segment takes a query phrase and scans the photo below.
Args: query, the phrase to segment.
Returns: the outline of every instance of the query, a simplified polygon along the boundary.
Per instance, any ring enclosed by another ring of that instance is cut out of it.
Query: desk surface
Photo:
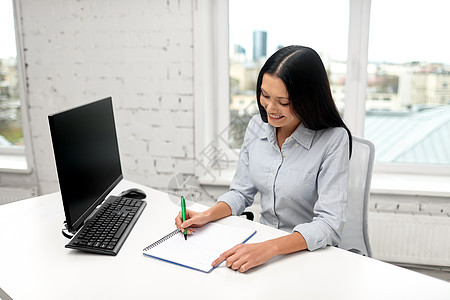
[[[64,216],[60,193],[55,193],[0,206],[0,288],[14,299],[173,299],[182,297],[188,299],[378,299],[450,299],[450,284],[446,282],[382,262],[332,247],[312,252],[305,251],[289,255],[276,257],[265,264],[242,274],[229,269],[223,264],[209,275],[143,256],[141,251],[145,246],[174,229],[174,218],[179,209],[178,199],[161,192],[123,180],[111,194],[117,194],[128,187],[139,187],[147,192],[147,206],[118,255],[114,257],[85,253],[64,248],[68,240],[60,233]],[[284,235],[282,231],[236,217],[229,217],[219,221],[227,224],[254,228],[258,233],[248,242],[256,242]],[[187,208],[197,210],[206,209],[202,205],[190,203]]]

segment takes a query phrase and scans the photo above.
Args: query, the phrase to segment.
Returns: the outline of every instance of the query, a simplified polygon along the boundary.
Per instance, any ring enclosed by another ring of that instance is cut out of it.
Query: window
[[[366,112],[364,136],[375,144],[376,152],[376,162],[403,165],[415,165],[450,166],[450,94],[450,90],[445,88],[450,80],[450,41],[444,38],[448,32],[447,12],[450,8],[450,3],[441,0],[419,1],[399,0],[395,1],[385,0],[378,0],[371,3],[368,60],[368,68],[367,99],[382,99],[383,101],[366,101]]]
[[[22,52],[16,50],[16,45],[20,45],[20,41],[16,42],[16,37],[21,35],[16,35],[15,18],[13,6],[14,1],[0,1],[0,34],[1,38],[0,49],[0,169],[4,171],[30,172],[31,168],[30,164],[27,164],[26,155],[30,156],[32,153],[25,153],[25,139],[23,127],[23,122],[27,123],[27,120],[22,120],[23,106],[23,85],[21,81],[22,75],[22,62],[20,54]]]
[[[422,22],[422,17],[414,13],[409,14],[410,4],[417,8],[424,1],[353,0],[331,1],[296,1],[278,2],[254,1],[220,0],[216,1],[198,0],[199,4],[194,11],[194,33],[196,49],[195,80],[196,109],[203,118],[196,118],[196,158],[201,157],[201,150],[212,144],[216,145],[222,157],[231,160],[236,158],[248,119],[256,111],[253,85],[259,69],[260,60],[254,58],[269,56],[276,50],[278,45],[301,44],[310,46],[319,52],[328,70],[333,95],[340,111],[344,113],[344,119],[354,135],[366,138],[374,142],[378,153],[386,151],[399,136],[386,134],[388,128],[383,128],[384,122],[369,124],[384,114],[393,120],[403,114],[406,108],[412,113],[431,111],[419,105],[403,104],[404,96],[410,94],[413,102],[421,98],[428,105],[433,102],[440,101],[441,116],[450,116],[448,110],[448,68],[444,58],[430,57],[424,61],[438,62],[439,68],[434,65],[434,70],[430,76],[421,72],[411,73],[409,83],[417,86],[416,90],[408,89],[399,63],[422,64],[419,56],[409,58],[403,62],[399,60],[415,52],[408,50],[418,48],[419,44],[429,45],[422,54],[449,53],[448,41],[442,38],[430,39],[427,31],[435,30],[437,35],[445,36],[445,1],[432,0],[430,4],[441,8],[434,10],[428,7],[422,11],[427,15],[432,15],[434,11],[439,11],[428,25]],[[402,162],[377,156],[376,172],[409,172],[418,174],[441,175],[450,173],[449,164],[436,164],[410,159],[416,155],[436,149],[416,147]],[[427,143],[421,144],[428,146],[437,141],[440,152],[432,155],[449,155],[448,133],[441,139],[438,134],[428,137]],[[403,43],[411,46],[392,59],[388,54]],[[253,49],[253,40],[266,45],[266,52],[257,48]],[[274,31],[276,22],[281,22],[284,31]],[[270,6],[270,13],[262,12],[265,5]],[[311,34],[316,28],[323,28],[319,33]],[[288,38],[283,38],[286,30]],[[414,140],[410,139],[408,143],[413,144]],[[444,127],[449,128],[448,121]],[[330,10],[333,14],[327,15]]]
[[[17,63],[17,56],[15,36],[14,19],[12,5],[12,1],[2,1],[0,11],[0,27],[2,39],[0,46],[0,147],[23,146],[24,141],[23,139],[22,122],[20,106],[19,87]]]
[[[229,74],[230,96],[229,109],[230,119],[228,135],[229,146],[234,149],[240,148],[247,124],[251,117],[258,112],[255,96],[255,88],[257,76],[265,60],[281,47],[294,44],[308,46],[317,51],[321,57],[327,70],[333,95],[339,110],[343,112],[345,97],[345,81],[347,50],[348,23],[349,15],[347,0],[294,1],[288,0],[279,0],[275,6],[273,0],[249,0],[245,1],[235,0],[229,0]]]

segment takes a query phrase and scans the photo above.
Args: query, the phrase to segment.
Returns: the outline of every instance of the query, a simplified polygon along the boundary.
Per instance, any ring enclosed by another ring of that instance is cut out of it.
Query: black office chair
[[[244,216],[249,220],[253,221],[254,219],[254,214],[252,212],[248,211],[244,211],[241,215],[242,216]]]

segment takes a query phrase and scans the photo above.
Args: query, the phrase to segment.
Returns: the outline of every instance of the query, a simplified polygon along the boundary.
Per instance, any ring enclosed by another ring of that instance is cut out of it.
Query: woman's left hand
[[[269,243],[263,243],[247,244],[241,244],[237,245],[229,250],[220,255],[212,264],[213,268],[218,265],[223,261],[226,260],[226,266],[234,270],[238,270],[240,272],[245,272],[250,269],[259,265],[263,264],[275,255],[273,250]]]
[[[290,234],[264,242],[251,244],[239,244],[219,256],[212,264],[213,268],[218,265],[223,261],[226,260],[226,266],[240,272],[245,272],[250,269],[264,263],[274,256],[287,254],[307,249],[307,245],[305,240],[299,232],[294,232]]]

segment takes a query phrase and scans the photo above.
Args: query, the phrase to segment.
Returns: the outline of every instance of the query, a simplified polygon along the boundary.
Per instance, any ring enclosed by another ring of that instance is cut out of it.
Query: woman
[[[227,267],[244,272],[267,261],[274,256],[291,253],[307,249],[311,251],[338,243],[345,219],[345,212],[347,204],[348,176],[348,167],[351,150],[351,134],[341,118],[333,101],[326,72],[319,55],[311,48],[300,46],[289,46],[279,50],[269,58],[259,73],[256,90],[257,98],[260,114],[253,117],[249,123],[241,150],[236,172],[230,187],[230,191],[219,197],[218,202],[205,212],[186,211],[186,221],[182,223],[181,212],[175,219],[176,226],[181,230],[187,229],[187,234],[192,234],[195,228],[229,215],[240,215],[246,207],[252,205],[256,193],[261,192],[261,223],[291,232],[289,235],[259,243],[238,245],[222,254],[212,263],[214,267],[225,259]]]

